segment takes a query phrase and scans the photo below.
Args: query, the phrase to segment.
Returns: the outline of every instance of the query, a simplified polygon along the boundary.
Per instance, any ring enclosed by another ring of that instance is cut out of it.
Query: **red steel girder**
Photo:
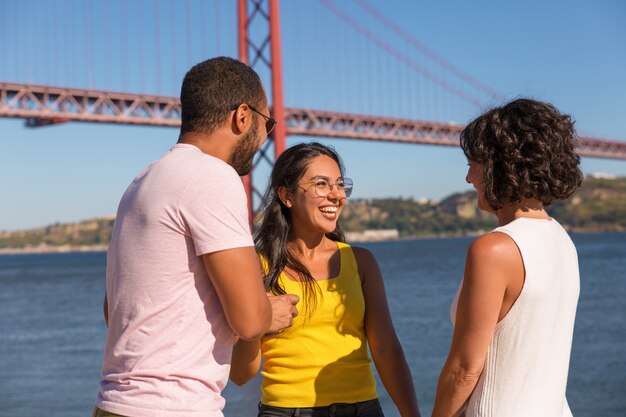
[[[396,142],[450,146],[459,146],[459,135],[464,127],[463,125],[365,115],[305,109],[298,109],[288,108],[286,112],[285,124],[289,135],[296,135]],[[626,160],[626,142],[586,137],[580,137],[576,139],[578,153],[582,156]]]
[[[238,48],[239,59],[258,71],[261,68],[270,72],[271,83],[265,85],[270,88],[269,94],[272,100],[272,116],[277,120],[284,120],[284,107],[280,27],[279,0],[238,0],[238,33],[239,37]],[[274,161],[268,157],[269,146],[274,145],[274,160],[286,149],[286,132],[284,124],[278,123],[275,127],[270,136],[259,152],[262,158],[257,158],[249,174],[243,177],[244,187],[248,196],[248,204],[250,224],[253,228],[255,196],[262,200],[261,192],[255,188],[252,178],[260,161],[268,162],[271,167]],[[254,31],[256,36],[252,37],[253,26],[260,30]],[[259,33],[264,35],[259,37]]]
[[[49,120],[53,122],[78,121],[176,127],[180,125],[180,104],[178,98],[128,94],[100,91],[4,83],[0,83],[0,117]],[[459,146],[458,137],[463,125],[402,119],[307,109],[285,108],[285,117],[283,121],[287,135],[294,135],[397,142],[451,146]],[[577,149],[581,156],[626,160],[626,142],[580,136],[577,140]]]
[[[588,137],[579,137],[577,140],[577,150],[580,155],[590,157],[602,158],[619,159],[626,160],[626,142]]]
[[[7,83],[0,83],[0,117],[14,117],[30,119],[29,126],[52,124],[65,121],[77,121],[111,123],[133,124],[176,127],[180,125],[181,109],[180,103],[178,98],[90,90]],[[32,119],[44,119],[40,123]]]
[[[366,140],[386,141],[454,146],[459,146],[459,135],[463,128],[463,125],[373,116],[306,109],[297,109],[289,108],[286,112],[285,122],[288,134],[310,136]]]

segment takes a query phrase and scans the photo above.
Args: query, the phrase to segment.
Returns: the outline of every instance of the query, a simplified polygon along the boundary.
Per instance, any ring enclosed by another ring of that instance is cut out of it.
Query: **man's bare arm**
[[[260,263],[254,247],[242,247],[206,254],[202,258],[207,272],[216,290],[229,324],[236,335],[245,340],[257,339],[267,332],[272,322],[272,309],[264,288]]]

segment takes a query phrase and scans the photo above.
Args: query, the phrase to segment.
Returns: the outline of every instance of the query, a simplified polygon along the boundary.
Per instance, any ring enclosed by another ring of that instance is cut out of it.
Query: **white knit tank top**
[[[575,316],[579,293],[579,274],[577,252],[568,234],[556,220],[521,218],[494,230],[509,235],[519,248],[525,268],[525,279],[522,291],[506,316],[497,324],[488,352],[484,369],[468,402],[466,412],[467,417],[572,417],[566,398],[566,387]],[[458,291],[451,308],[452,321],[455,320],[459,292]]]

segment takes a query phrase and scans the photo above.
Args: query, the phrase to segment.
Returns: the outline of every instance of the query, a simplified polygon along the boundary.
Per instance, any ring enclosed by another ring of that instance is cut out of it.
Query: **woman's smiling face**
[[[335,184],[342,176],[341,170],[335,160],[324,155],[313,158],[299,181],[296,189],[290,193],[286,205],[290,209],[293,226],[297,229],[301,228],[328,233],[333,232],[336,228],[338,219],[346,200],[345,192]],[[323,189],[325,185],[331,186],[327,196],[320,196],[319,189]]]

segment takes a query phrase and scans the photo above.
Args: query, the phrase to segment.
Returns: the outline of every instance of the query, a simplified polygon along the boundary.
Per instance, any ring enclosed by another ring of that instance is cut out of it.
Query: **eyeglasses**
[[[330,193],[335,186],[337,191],[341,195],[346,197],[350,197],[353,187],[353,180],[349,178],[340,177],[333,183],[330,182],[330,178],[321,176],[315,177],[312,180],[304,182],[304,184],[313,184],[314,186],[315,192],[318,197],[327,197]]]
[[[268,137],[275,127],[277,123],[276,120],[269,116],[267,116],[248,104],[248,107],[255,112],[260,115],[265,119],[265,123],[266,133]]]

